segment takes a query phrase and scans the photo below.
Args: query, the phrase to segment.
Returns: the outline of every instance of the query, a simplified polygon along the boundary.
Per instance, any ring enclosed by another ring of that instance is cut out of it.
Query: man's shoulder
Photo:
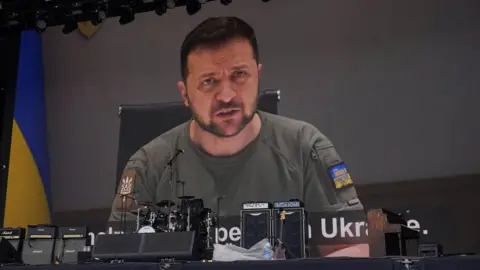
[[[317,128],[313,125],[305,121],[300,120],[284,116],[282,116],[264,112],[261,112],[261,115],[264,120],[266,120],[267,130],[268,128],[267,134],[276,138],[292,142],[297,142],[304,146],[308,147],[315,143],[324,142],[329,143],[328,138]]]
[[[167,150],[171,147],[173,151],[178,146],[180,138],[181,138],[185,131],[185,128],[188,122],[179,125],[173,128],[158,136],[142,147],[147,151],[156,151],[160,149]]]
[[[179,148],[180,140],[184,134],[186,129],[187,122],[179,125],[171,129],[156,137],[149,142],[139,148],[136,153],[132,156],[131,160],[137,159],[141,159],[150,161],[159,161],[167,159]]]

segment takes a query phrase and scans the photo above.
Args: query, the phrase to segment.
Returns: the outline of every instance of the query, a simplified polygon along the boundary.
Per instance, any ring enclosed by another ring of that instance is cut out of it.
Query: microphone
[[[185,150],[179,149],[178,149],[175,154],[169,161],[165,166],[166,167],[171,167],[179,155],[180,154],[182,153],[183,155],[184,151]]]

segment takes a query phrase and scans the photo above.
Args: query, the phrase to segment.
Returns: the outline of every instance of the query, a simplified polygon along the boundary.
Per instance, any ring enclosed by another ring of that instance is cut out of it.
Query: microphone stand
[[[173,165],[180,153],[184,153],[184,151],[180,149],[178,149],[174,156],[173,156],[165,166],[165,170],[168,169],[170,170],[169,189],[170,187],[170,198],[168,202],[168,230],[172,229],[171,228],[171,217],[170,219],[171,212],[172,204],[171,204],[174,197],[174,193],[173,182],[174,184],[173,177]]]
[[[220,226],[220,204],[221,200],[225,198],[225,196],[220,196],[218,197],[217,198],[217,207],[216,220],[217,218],[216,225],[216,230],[217,230],[216,234],[219,234]]]
[[[127,225],[126,221],[126,217],[127,209],[126,200],[129,199],[135,200],[135,199],[132,195],[136,193],[137,192],[134,192],[126,194],[117,193],[117,195],[120,195],[122,201],[121,208],[120,224],[120,228],[124,235],[125,231],[126,233],[126,227]]]
[[[182,185],[182,196],[185,196],[185,189],[184,191],[185,185],[185,181],[177,181],[175,182]]]
[[[185,205],[187,213],[187,218],[186,231],[190,231],[191,214],[190,203],[188,200],[182,200],[181,205],[181,211],[185,211],[183,205]],[[182,197],[186,196],[185,195],[185,181],[180,181],[178,180],[175,182],[182,185]]]

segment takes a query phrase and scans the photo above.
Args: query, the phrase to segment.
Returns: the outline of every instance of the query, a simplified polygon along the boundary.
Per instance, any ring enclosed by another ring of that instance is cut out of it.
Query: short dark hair
[[[253,51],[254,57],[257,62],[259,61],[259,56],[257,40],[253,28],[242,19],[235,17],[213,17],[205,20],[192,30],[185,38],[181,47],[181,75],[183,80],[186,80],[188,73],[188,55],[194,50],[200,47],[211,47],[220,46],[236,38],[243,38],[249,41]]]

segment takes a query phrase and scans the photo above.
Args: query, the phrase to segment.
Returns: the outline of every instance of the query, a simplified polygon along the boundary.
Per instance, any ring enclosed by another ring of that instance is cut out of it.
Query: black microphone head
[[[178,152],[183,153],[184,153],[184,150],[180,149],[178,149]]]

